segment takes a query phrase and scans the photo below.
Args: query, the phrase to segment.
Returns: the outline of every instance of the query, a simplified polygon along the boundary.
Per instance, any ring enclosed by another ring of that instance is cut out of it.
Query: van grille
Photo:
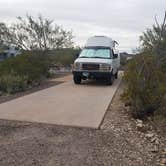
[[[85,70],[97,70],[98,71],[100,67],[100,65],[98,64],[82,64],[82,69]]]

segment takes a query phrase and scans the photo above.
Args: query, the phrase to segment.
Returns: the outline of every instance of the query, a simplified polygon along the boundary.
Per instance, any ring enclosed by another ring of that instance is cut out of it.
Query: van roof
[[[114,48],[115,47],[115,43],[114,42],[110,37],[104,36],[94,36],[92,37],[91,37],[87,40],[86,47],[97,47],[95,46],[107,47]]]

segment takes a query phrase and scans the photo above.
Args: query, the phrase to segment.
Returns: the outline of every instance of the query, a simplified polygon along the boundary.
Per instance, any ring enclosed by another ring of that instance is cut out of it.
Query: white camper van
[[[73,68],[73,79],[75,84],[80,84],[82,79],[84,80],[87,79],[104,79],[108,82],[107,83],[111,85],[113,83],[114,79],[118,77],[118,71],[120,64],[120,58],[119,54],[117,50],[115,50],[115,45],[117,42],[108,37],[104,36],[95,36],[88,39],[85,47],[80,54],[76,60],[75,60]]]

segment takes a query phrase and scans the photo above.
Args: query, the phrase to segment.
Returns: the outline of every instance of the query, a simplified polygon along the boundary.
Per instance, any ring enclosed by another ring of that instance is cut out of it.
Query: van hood
[[[112,59],[108,59],[94,58],[78,58],[74,61],[76,62],[83,63],[105,63],[110,64],[112,61]]]

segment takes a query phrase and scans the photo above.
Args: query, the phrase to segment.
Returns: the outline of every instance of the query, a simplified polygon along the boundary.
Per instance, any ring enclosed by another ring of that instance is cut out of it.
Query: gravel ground
[[[0,120],[0,166],[112,166],[110,165],[117,166],[157,166],[157,160],[156,153],[152,153],[150,150],[152,147],[151,143],[145,138],[143,133],[140,132],[136,129],[134,121],[123,111],[124,109],[123,104],[119,101],[122,90],[122,85],[117,92],[109,109],[99,130],[84,128],[76,128],[54,125],[40,124],[10,121]]]

